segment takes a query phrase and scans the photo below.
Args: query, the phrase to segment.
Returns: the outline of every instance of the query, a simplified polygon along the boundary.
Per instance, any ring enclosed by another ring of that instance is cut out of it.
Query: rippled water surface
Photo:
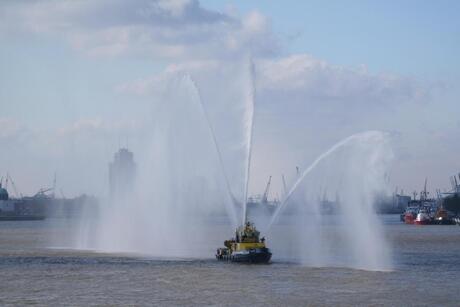
[[[57,236],[64,237],[72,227],[60,221],[0,222],[0,305],[23,305],[27,304],[50,305],[275,305],[367,305],[417,305],[458,306],[460,301],[460,226],[416,226],[400,224],[397,216],[383,216],[385,233],[393,248],[394,270],[386,272],[380,272],[331,267],[317,268],[303,266],[274,258],[271,265],[242,265],[218,262],[212,258],[197,260],[180,260],[150,259],[144,256],[109,254],[54,248],[50,248],[50,239]]]

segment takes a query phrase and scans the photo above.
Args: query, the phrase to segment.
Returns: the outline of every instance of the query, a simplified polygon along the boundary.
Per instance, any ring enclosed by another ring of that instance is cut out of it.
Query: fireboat
[[[257,231],[253,223],[248,221],[236,229],[235,238],[224,241],[225,248],[218,248],[215,256],[217,260],[226,261],[245,263],[267,263],[270,261],[272,254],[265,244],[265,237],[260,238],[260,232]]]

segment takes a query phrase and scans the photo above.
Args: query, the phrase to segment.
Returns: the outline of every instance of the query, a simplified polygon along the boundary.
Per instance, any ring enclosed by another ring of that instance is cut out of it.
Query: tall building
[[[128,197],[133,191],[136,172],[136,165],[134,161],[132,152],[125,148],[120,148],[114,155],[114,160],[109,165],[109,184],[110,196],[111,200],[122,200]]]

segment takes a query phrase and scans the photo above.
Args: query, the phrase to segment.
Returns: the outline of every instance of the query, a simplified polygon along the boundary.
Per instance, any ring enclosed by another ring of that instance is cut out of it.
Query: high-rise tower
[[[134,161],[132,152],[125,148],[120,148],[114,155],[114,160],[109,165],[109,184],[110,196],[111,200],[122,200],[128,197],[133,191],[136,172],[136,165]]]

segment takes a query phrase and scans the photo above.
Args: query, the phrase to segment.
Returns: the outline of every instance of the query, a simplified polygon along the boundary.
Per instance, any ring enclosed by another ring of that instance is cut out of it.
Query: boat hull
[[[427,225],[432,224],[432,220],[430,218],[427,213],[423,212],[419,212],[417,215],[416,219],[414,220],[414,224],[417,225]]]
[[[270,251],[266,248],[264,249],[251,250],[242,252],[236,252],[232,254],[232,258],[231,261],[233,262],[250,263],[268,263],[270,260],[272,255]]]
[[[0,216],[0,221],[29,221],[44,220],[45,218],[45,216],[32,215],[3,215],[5,216]]]
[[[431,223],[431,221],[429,220],[415,220],[414,223],[416,225],[430,225]]]
[[[405,224],[414,224],[415,218],[412,214],[407,214],[404,216],[404,220]]]
[[[460,217],[454,217],[453,219],[454,223],[460,226]]]
[[[225,255],[215,255],[218,260],[235,262],[240,263],[268,263],[271,259],[272,254],[268,248],[262,248],[258,249],[238,251]]]
[[[454,225],[456,224],[454,220],[449,218],[436,218],[434,222],[435,224],[440,225]]]

